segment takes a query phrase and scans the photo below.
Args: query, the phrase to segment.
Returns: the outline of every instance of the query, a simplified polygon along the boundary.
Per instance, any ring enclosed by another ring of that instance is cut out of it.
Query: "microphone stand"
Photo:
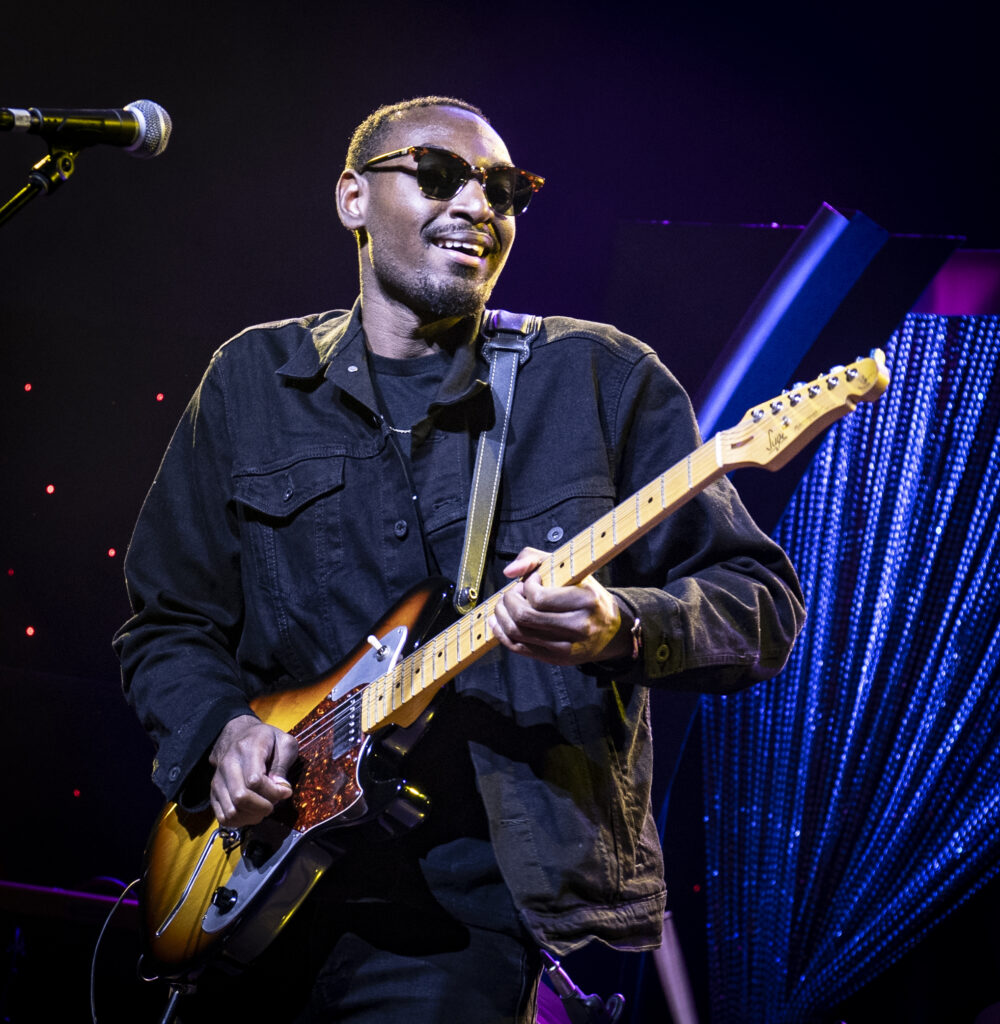
[[[34,164],[28,178],[28,184],[12,197],[0,210],[0,226],[4,223],[39,193],[50,194],[71,177],[74,172],[79,151],[63,148],[52,148],[49,154]]]

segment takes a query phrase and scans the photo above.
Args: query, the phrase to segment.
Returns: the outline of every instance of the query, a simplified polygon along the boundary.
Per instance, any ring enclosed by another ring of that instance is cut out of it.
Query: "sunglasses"
[[[475,178],[483,189],[488,204],[495,213],[518,215],[525,211],[534,193],[543,186],[545,179],[516,167],[500,165],[483,168],[475,167],[456,154],[439,148],[424,146],[412,146],[374,157],[361,167],[362,172],[383,161],[409,155],[415,159],[417,184],[422,194],[434,200],[447,200],[455,197],[471,178]],[[406,171],[407,167],[384,169]]]

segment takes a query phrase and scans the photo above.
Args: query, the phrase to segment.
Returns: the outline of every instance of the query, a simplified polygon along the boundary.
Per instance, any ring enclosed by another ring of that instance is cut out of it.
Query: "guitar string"
[[[461,633],[470,626],[464,617],[451,626],[420,651],[412,653],[395,667],[390,675],[380,676],[341,704],[320,716],[297,734],[300,750],[307,751],[313,748],[333,730],[335,732],[361,713],[364,695],[371,686],[393,690],[404,685],[408,667],[411,690],[418,671],[415,667],[418,657],[425,659],[428,650],[436,650],[438,657],[454,644],[457,651]],[[635,515],[637,530],[642,526],[642,516],[638,505],[640,496],[660,483],[661,478],[668,476],[672,470],[668,470],[628,500],[607,513],[596,522],[569,541],[563,548],[552,553],[548,559],[550,579],[556,576],[556,565],[568,562],[572,568],[576,548],[593,548],[596,536],[605,540],[610,526],[613,535],[612,548],[619,519],[626,515]],[[513,582],[483,604],[488,616],[502,596],[514,584]],[[473,643],[470,652],[479,649],[481,638]],[[432,686],[434,669],[432,665],[431,672]]]
[[[457,651],[461,632],[470,625],[464,617],[443,632],[429,644],[403,659],[389,674],[378,677],[336,707],[324,713],[297,734],[300,750],[309,750],[332,730],[336,730],[350,721],[353,716],[360,713],[363,698],[369,687],[381,684],[384,690],[387,683],[390,689],[402,688],[409,670],[411,697],[415,678],[425,666],[415,667],[418,660],[426,660],[426,652],[437,650],[439,655],[454,643]],[[492,597],[482,606],[488,616],[502,595],[503,591]],[[475,638],[471,651],[476,650],[484,638]],[[433,682],[434,669],[432,665],[430,674]]]
[[[384,691],[387,681],[391,689],[402,688],[408,665],[411,670],[409,674],[411,697],[416,673],[412,670],[418,658],[423,659],[428,649],[437,650],[435,657],[447,652],[448,646],[453,642],[458,652],[461,633],[468,616],[464,616],[418,652],[414,652],[394,667],[391,674],[379,677],[333,709],[321,715],[297,736],[301,750],[309,750],[328,735],[361,714],[364,695],[371,686],[379,684]],[[589,528],[570,540],[561,550],[552,553],[549,559],[550,579],[555,576],[556,555],[561,557],[561,564],[568,560],[572,568],[575,547],[582,543],[593,548],[595,535],[603,526],[602,538],[610,525],[614,537],[620,516],[633,503],[630,499],[610,511]],[[662,486],[668,476],[679,467],[673,466],[634,495],[635,503],[636,531],[643,526],[639,500],[641,495],[659,485],[661,492],[661,510],[664,506],[662,495]],[[487,616],[502,596],[514,583],[513,582],[483,603]],[[703,444],[688,456],[687,463],[709,445]],[[478,639],[469,650],[473,653],[481,643]],[[737,431],[744,426],[741,422],[732,430]],[[430,672],[433,686],[433,666]]]
[[[471,613],[449,627],[422,649],[407,656],[388,674],[379,677],[329,711],[325,712],[296,735],[300,751],[310,751],[332,731],[336,732],[361,713],[364,695],[370,687],[378,685],[385,691],[387,685],[390,690],[403,687],[409,669],[411,696],[416,676],[425,666],[415,667],[418,660],[426,661],[427,651],[434,651],[432,661],[445,653],[453,645],[458,653],[462,632],[473,629],[472,620],[477,617]],[[612,510],[587,529],[570,540],[562,549],[552,553],[548,560],[550,579],[555,577],[556,556],[561,556],[561,562],[572,562],[574,549],[581,546],[593,548],[595,535],[602,526],[614,523],[621,511],[620,507]],[[488,617],[502,597],[518,581],[513,581],[489,599],[480,607]],[[489,638],[481,636],[473,638],[469,653],[473,653]],[[428,686],[433,685],[435,668],[432,664],[430,671],[431,681]]]
[[[408,664],[412,669],[418,657],[424,658],[428,650],[439,649],[439,655],[454,643],[457,650],[460,634],[468,625],[464,616],[418,652],[414,652],[398,664],[390,675],[380,676],[341,704],[320,716],[296,735],[300,750],[307,751],[313,748],[329,734],[331,730],[335,732],[361,713],[361,703],[369,687],[379,685],[384,689],[387,683],[390,689],[402,687]],[[562,563],[573,562],[574,549],[581,546],[593,548],[595,536],[606,537],[608,526],[615,527],[625,508],[633,504],[630,499],[607,513],[588,528],[570,540],[563,550],[554,551],[548,560],[550,578],[554,578],[558,555]],[[514,585],[514,581],[485,602],[483,606],[488,616],[504,593]],[[634,499],[658,482],[655,481],[635,494]],[[470,651],[475,651],[482,641],[477,639]],[[416,671],[410,671],[411,691]],[[433,666],[431,672],[433,684]]]
[[[408,656],[393,669],[391,674],[377,678],[332,710],[321,715],[298,734],[300,749],[309,750],[328,735],[361,714],[364,695],[371,686],[378,685],[384,692],[387,684],[391,690],[402,688],[409,668],[411,697],[416,674],[415,668],[418,657],[423,660],[428,649],[436,651],[435,658],[446,652],[451,644],[460,652],[459,642],[468,616],[464,616],[426,647]],[[616,536],[619,519],[634,507],[635,531],[641,530],[643,523],[641,497],[649,492],[650,501],[655,487],[661,491],[660,506],[664,509],[663,486],[667,477],[679,468],[674,465],[627,500],[608,512],[589,528],[570,540],[563,548],[551,554],[548,561],[550,578],[555,578],[555,565],[569,563],[572,571],[575,549],[581,545],[593,549],[595,536],[606,537],[608,527],[612,529],[612,547],[616,546]],[[488,614],[513,582],[488,600],[483,606]],[[684,460],[690,475],[691,459],[710,446],[703,444]],[[717,435],[735,433],[748,426],[741,423],[730,431],[722,431]],[[481,639],[475,641],[470,648],[470,654],[480,647]],[[434,667],[430,673],[433,685]],[[692,487],[689,479],[687,490]]]

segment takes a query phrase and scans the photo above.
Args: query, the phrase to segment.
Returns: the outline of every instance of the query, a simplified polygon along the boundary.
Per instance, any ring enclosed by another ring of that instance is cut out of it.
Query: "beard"
[[[447,270],[432,267],[421,261],[410,262],[404,255],[374,247],[362,258],[367,259],[381,290],[385,295],[409,308],[427,323],[444,319],[479,316],[485,308],[505,260],[485,280],[474,267],[455,266]]]
[[[459,276],[445,280],[422,272],[417,277],[413,288],[400,297],[423,318],[437,320],[481,315],[493,290],[493,282],[473,282],[464,280]]]

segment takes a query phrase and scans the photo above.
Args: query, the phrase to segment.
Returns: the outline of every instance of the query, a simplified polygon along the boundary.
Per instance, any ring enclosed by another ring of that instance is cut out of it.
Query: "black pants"
[[[437,894],[410,891],[407,899],[345,901],[337,882],[317,887],[281,933],[255,962],[235,976],[212,968],[198,980],[196,994],[181,1001],[178,1024],[219,1024],[219,1020],[266,1020],[271,1024],[439,1024],[534,1024],[541,963],[537,947],[522,930],[508,894],[500,900],[495,884],[463,891],[460,901],[443,884]]]

